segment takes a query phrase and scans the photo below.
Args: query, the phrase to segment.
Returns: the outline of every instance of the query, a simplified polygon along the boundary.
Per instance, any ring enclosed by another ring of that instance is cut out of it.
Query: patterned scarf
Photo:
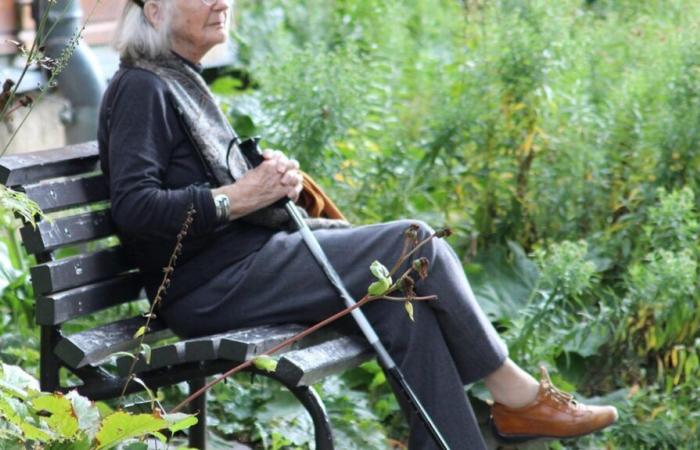
[[[182,119],[183,127],[198,152],[213,183],[219,186],[230,184],[239,179],[250,169],[237,144],[239,138],[216,103],[207,85],[197,70],[177,55],[171,54],[152,60],[143,59],[126,61],[129,65],[149,71],[157,75],[165,83],[173,98],[177,112]],[[281,207],[269,206],[241,218],[247,222],[277,230],[290,229],[291,225],[288,213]]]

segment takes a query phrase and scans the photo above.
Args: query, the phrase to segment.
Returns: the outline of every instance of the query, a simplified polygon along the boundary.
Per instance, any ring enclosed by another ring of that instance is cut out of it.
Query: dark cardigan
[[[183,128],[165,84],[153,73],[123,65],[115,75],[104,95],[99,118],[98,139],[102,169],[108,179],[112,204],[112,216],[129,256],[142,272],[148,296],[152,299],[162,278],[162,269],[166,266],[189,205],[194,205],[196,215],[173,276],[167,299],[173,301],[209,280],[228,266],[260,248],[273,235],[271,230],[238,221],[222,224],[218,223],[208,178],[202,163]]]

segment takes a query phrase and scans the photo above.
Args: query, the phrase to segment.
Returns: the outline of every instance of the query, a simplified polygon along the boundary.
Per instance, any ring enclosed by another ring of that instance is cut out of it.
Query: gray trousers
[[[418,252],[430,260],[430,272],[427,279],[416,282],[417,295],[438,295],[437,301],[414,302],[415,323],[410,320],[402,303],[378,300],[363,307],[363,311],[452,449],[486,449],[463,386],[482,378],[501,366],[507,356],[507,349],[478,305],[456,254],[446,242],[436,238]],[[206,335],[241,327],[294,322],[311,324],[326,318],[345,307],[305,246],[299,233],[280,232],[276,234],[257,252],[226,270],[204,286],[166,306],[161,313],[174,332],[182,336]],[[360,300],[373,278],[368,268],[375,259],[391,268],[401,253],[404,232],[411,223],[419,223],[421,238],[433,231],[420,221],[396,221],[347,229],[318,230],[314,233],[353,297]],[[404,409],[410,423],[410,450],[436,449],[420,418]],[[339,326],[353,329],[352,319],[346,318]]]

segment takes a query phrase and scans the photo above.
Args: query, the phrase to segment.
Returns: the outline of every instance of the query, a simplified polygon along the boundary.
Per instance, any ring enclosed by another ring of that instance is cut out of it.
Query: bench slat
[[[217,359],[218,355],[219,345],[222,337],[231,333],[225,333],[223,334],[197,339],[187,341],[185,348],[185,361],[189,362],[196,361],[209,361]]]
[[[28,197],[37,203],[44,213],[48,213],[73,207],[81,206],[96,202],[109,200],[109,191],[105,177],[101,175],[66,179],[23,186],[24,191]]]
[[[21,230],[22,240],[28,252],[35,254],[54,250],[60,247],[107,237],[115,233],[115,229],[108,210],[92,212],[38,223],[36,229],[27,223]]]
[[[88,254],[83,254],[35,266],[30,269],[34,290],[37,295],[41,295],[77,287],[110,278],[136,268],[129,262],[123,247],[119,246]]]
[[[147,362],[143,355],[139,354],[138,359],[134,367],[134,373],[137,374],[141,372],[162,368],[184,363],[185,347],[185,342],[178,342],[173,344],[157,347],[152,349],[150,363]],[[133,360],[131,357],[119,357],[117,360],[117,370],[120,375],[124,377],[128,376]]]
[[[9,155],[3,156],[0,162],[0,183],[10,187],[35,183],[41,180],[91,172],[99,169],[99,162],[97,145],[95,141],[68,146],[63,148],[27,153]]]
[[[304,329],[301,325],[293,324],[288,325],[266,326],[241,330],[238,333],[222,338],[219,347],[219,358],[240,362],[260,354],[272,348],[276,345],[293,336]]]
[[[349,368],[354,367],[372,358],[373,354],[368,344],[360,338],[346,336],[310,347],[285,353],[279,361],[275,375],[295,386],[314,384],[329,375],[341,372]]]
[[[54,353],[64,362],[71,367],[80,368],[89,365],[96,365],[115,352],[127,351],[136,347],[138,340],[133,338],[138,329],[146,323],[146,319],[140,315],[107,324],[85,331],[66,336],[57,344]],[[144,336],[144,342],[148,343],[171,337],[172,333],[161,320],[155,319],[149,325],[150,331]]]
[[[38,325],[58,325],[70,320],[116,305],[138,299],[142,286],[142,282],[139,273],[130,273],[113,279],[57,293],[38,297],[36,307],[37,321]]]
[[[163,368],[174,364],[221,359],[228,359],[236,363],[244,361],[239,355],[256,355],[269,348],[303,330],[302,326],[294,324],[274,325],[247,328],[225,332],[220,334],[184,340],[178,343],[183,345],[182,349],[173,350],[164,348],[173,346],[174,344],[153,349],[150,364],[146,364],[144,359],[140,358],[135,370],[138,372]],[[120,357],[117,361],[117,366],[122,376],[127,376],[131,361],[131,357]]]

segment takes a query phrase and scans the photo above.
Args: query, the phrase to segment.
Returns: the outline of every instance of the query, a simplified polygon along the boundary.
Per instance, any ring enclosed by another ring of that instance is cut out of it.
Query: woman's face
[[[225,42],[228,32],[229,0],[171,0],[175,4],[170,26],[173,50],[188,58],[197,62],[215,45]]]

